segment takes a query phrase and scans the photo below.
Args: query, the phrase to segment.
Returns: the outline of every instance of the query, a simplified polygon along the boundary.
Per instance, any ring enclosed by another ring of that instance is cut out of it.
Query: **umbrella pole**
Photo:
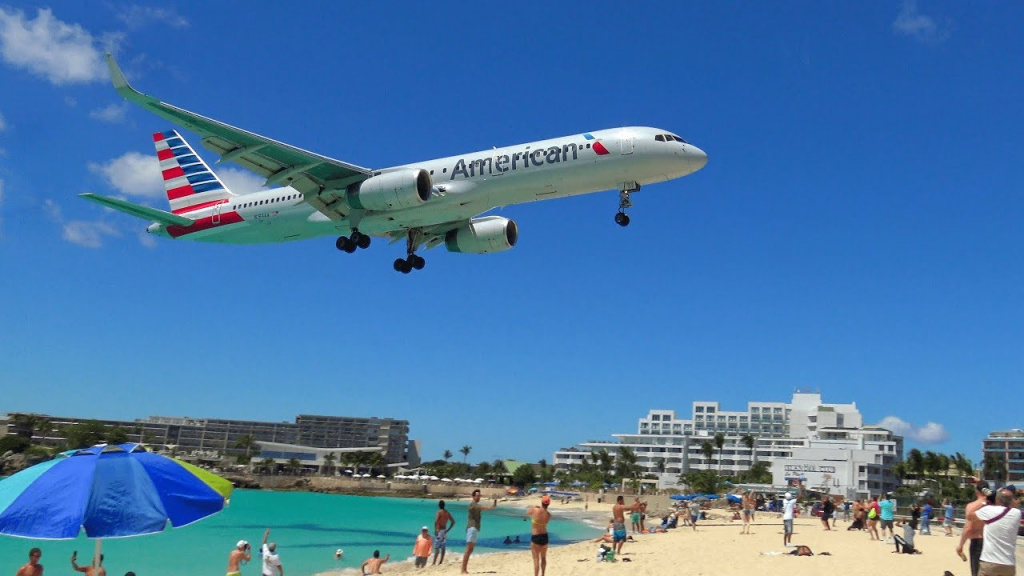
[[[95,569],[100,566],[101,548],[101,538],[97,538],[96,541],[93,559],[92,563],[92,567]]]

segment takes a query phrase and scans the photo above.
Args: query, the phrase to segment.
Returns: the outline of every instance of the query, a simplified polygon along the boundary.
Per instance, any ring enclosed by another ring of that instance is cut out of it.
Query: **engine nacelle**
[[[347,192],[348,204],[354,208],[378,211],[394,210],[419,206],[427,202],[431,195],[432,181],[428,172],[422,169],[407,169],[376,175],[350,187]]]
[[[518,237],[518,231],[515,222],[507,218],[496,216],[489,216],[471,220],[468,224],[447,233],[445,237],[445,244],[448,252],[456,252],[480,254],[503,251],[515,247]]]

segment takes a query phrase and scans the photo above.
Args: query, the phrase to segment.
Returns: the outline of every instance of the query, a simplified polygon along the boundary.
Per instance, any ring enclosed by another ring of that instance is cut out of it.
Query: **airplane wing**
[[[80,197],[119,211],[144,219],[168,225],[190,226],[194,223],[192,219],[154,208],[92,193],[82,193]]]
[[[204,147],[220,155],[219,163],[232,162],[267,178],[265,186],[290,186],[302,192],[308,202],[334,221],[345,219],[351,209],[344,200],[343,190],[349,185],[370,178],[372,170],[307,151],[182,109],[140,92],[131,87],[112,55],[108,53],[106,57],[115,89],[122,97],[167,120],[201,135]]]

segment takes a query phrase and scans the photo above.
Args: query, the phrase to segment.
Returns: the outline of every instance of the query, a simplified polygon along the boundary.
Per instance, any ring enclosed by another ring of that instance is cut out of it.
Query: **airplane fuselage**
[[[187,213],[196,223],[187,227],[153,223],[148,232],[180,239],[233,244],[274,243],[318,237],[349,234],[356,226],[362,234],[385,235],[399,229],[421,228],[474,217],[495,207],[645,185],[678,178],[699,170],[708,160],[704,152],[664,130],[645,127],[627,127],[539,141],[388,168],[374,173],[379,174],[400,170],[421,169],[429,173],[433,183],[430,199],[422,205],[411,208],[381,211],[358,211],[358,218],[332,220],[306,202],[300,191],[287,187],[234,196],[217,204]]]

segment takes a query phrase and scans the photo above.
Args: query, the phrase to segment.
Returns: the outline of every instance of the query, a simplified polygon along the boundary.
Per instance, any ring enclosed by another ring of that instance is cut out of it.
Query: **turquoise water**
[[[357,567],[377,549],[392,556],[391,562],[407,560],[411,556],[414,539],[423,525],[432,526],[437,507],[437,499],[411,499],[242,490],[236,490],[230,505],[224,512],[190,526],[142,537],[104,540],[102,544],[109,576],[120,576],[130,569],[140,576],[191,574],[224,574],[228,555],[238,540],[245,539],[258,548],[265,527],[271,527],[271,540],[276,541],[285,571],[289,576],[310,576],[316,573]],[[27,559],[28,549],[36,545],[43,550],[42,562],[48,574],[71,573],[69,559],[72,551],[78,550],[80,563],[88,563],[95,542],[84,538],[71,541],[40,541],[0,536],[0,574],[13,574]],[[483,514],[481,535],[475,553],[529,549],[529,523],[524,521],[522,508],[504,507]],[[559,513],[556,506],[549,528],[552,546],[596,537],[600,529]],[[449,540],[448,552],[463,552],[467,501],[447,501],[446,507],[458,522]],[[260,562],[256,558],[242,569],[243,576],[260,576]],[[519,535],[524,544],[506,546],[502,543],[506,535]],[[343,548],[346,554],[341,562],[334,561],[334,550]]]

